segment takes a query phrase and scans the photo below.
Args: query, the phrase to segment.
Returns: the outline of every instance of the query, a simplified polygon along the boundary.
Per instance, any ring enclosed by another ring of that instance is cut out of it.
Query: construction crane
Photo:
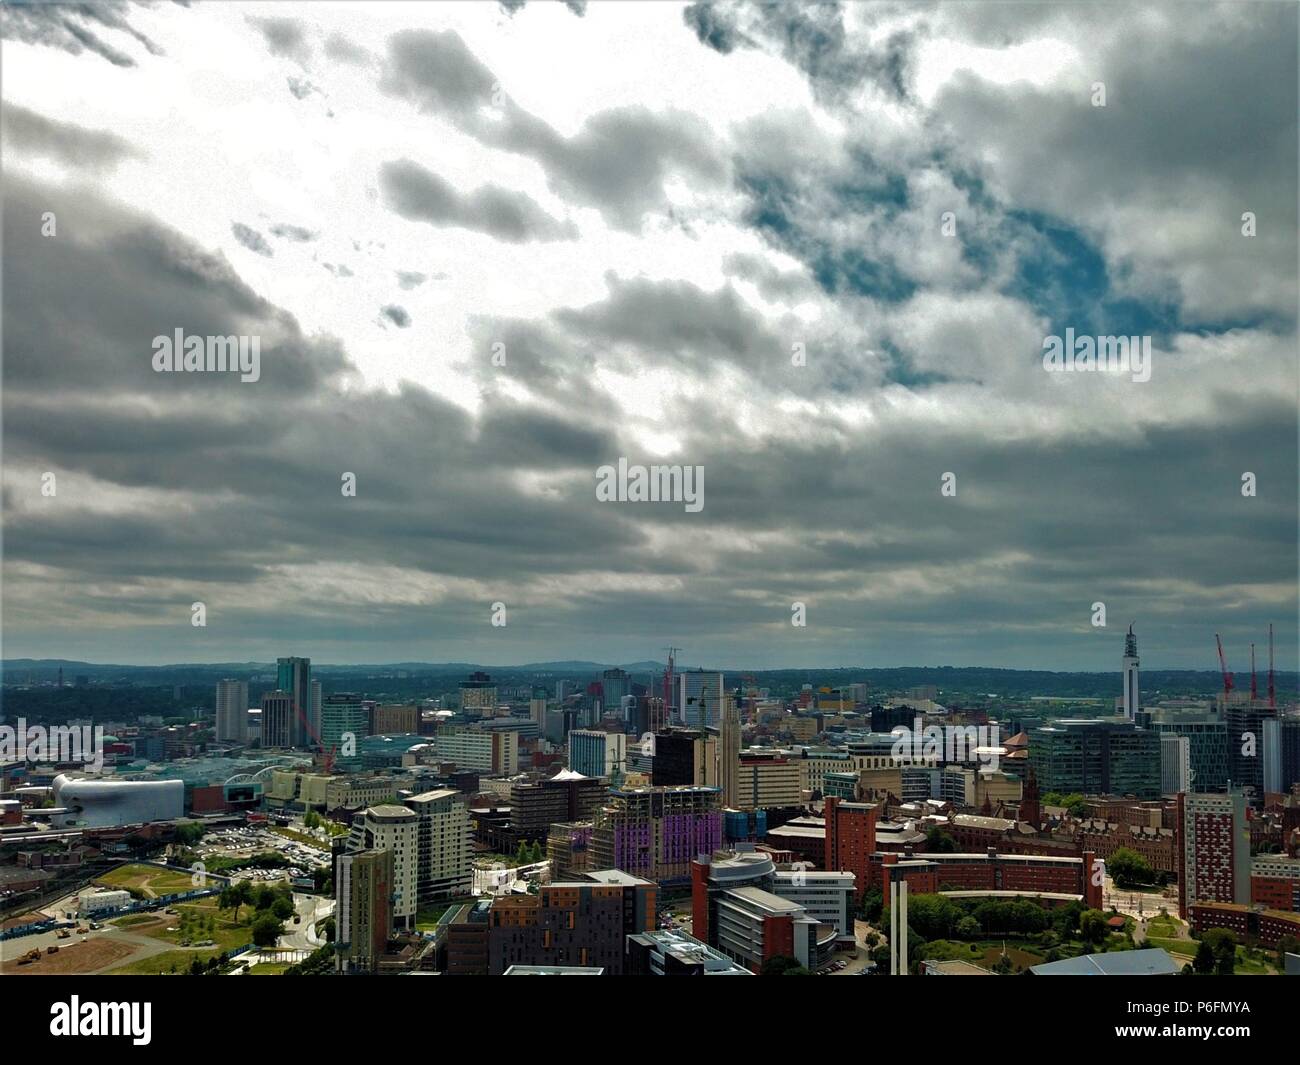
[[[1267,682],[1267,695],[1269,707],[1272,708],[1276,706],[1275,695],[1274,663],[1273,644],[1273,627],[1270,622],[1269,629],[1269,666]]]
[[[1251,673],[1250,696],[1252,702],[1256,700],[1258,696],[1256,670],[1255,655],[1255,645],[1252,641],[1251,646]]]
[[[1216,642],[1223,681],[1223,686],[1225,698],[1230,694],[1233,688],[1233,674],[1227,670],[1226,663],[1221,641],[1219,634],[1216,633]]]

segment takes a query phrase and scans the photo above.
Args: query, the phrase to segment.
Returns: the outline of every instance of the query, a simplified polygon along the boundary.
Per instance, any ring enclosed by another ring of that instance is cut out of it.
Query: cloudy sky
[[[1144,666],[1213,668],[1216,630],[1237,670],[1275,622],[1280,669],[1297,666],[1297,7],[1293,4],[1166,5],[888,4],[802,6],[534,3],[4,5],[3,655],[147,663],[309,657],[328,662],[657,658],[671,642],[686,662],[730,666],[971,664],[1042,669],[1117,669],[1126,624],[1136,620]],[[260,336],[262,377],[153,372],[153,337],[174,334]],[[598,502],[596,469],[619,461],[703,466],[705,504]],[[1065,333],[1151,337],[1151,375],[1045,372],[1043,339]],[[807,627],[791,626],[792,603],[805,603]]]

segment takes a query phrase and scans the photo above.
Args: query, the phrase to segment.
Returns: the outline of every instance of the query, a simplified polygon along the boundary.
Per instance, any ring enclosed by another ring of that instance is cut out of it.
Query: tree
[[[1152,883],[1155,878],[1154,870],[1146,859],[1129,848],[1120,848],[1114,852],[1106,864],[1119,887],[1130,887]]]
[[[1105,939],[1108,932],[1106,915],[1102,911],[1094,909],[1090,909],[1083,912],[1079,918],[1079,927],[1080,935],[1086,943],[1093,945],[1100,945]]]
[[[239,880],[233,882],[230,887],[235,913],[236,924],[240,923],[240,907],[251,903],[253,895],[251,883],[247,880]]]
[[[265,914],[255,920],[252,927],[252,936],[254,944],[260,947],[268,947],[274,945],[281,934],[283,930],[281,922],[271,914]]]
[[[864,919],[868,922],[874,924],[878,923],[882,915],[883,907],[883,895],[879,887],[873,887],[864,893],[862,910]]]
[[[944,831],[936,824],[932,824],[928,829],[926,835],[926,850],[935,853],[954,853],[956,849],[956,842],[952,835]]]
[[[955,930],[955,936],[960,939],[965,940],[971,940],[979,938],[981,930],[979,922],[969,915],[960,919],[957,923]]]
[[[1194,971],[1199,975],[1207,975],[1213,972],[1215,968],[1215,959],[1213,950],[1208,942],[1202,940],[1198,946],[1197,951],[1192,963]]]
[[[1202,935],[1202,944],[1208,944],[1212,953],[1216,974],[1221,975],[1233,975],[1235,966],[1237,942],[1236,935],[1226,929],[1211,929]]]
[[[779,955],[773,955],[764,961],[761,971],[761,975],[785,975],[788,970],[800,968],[799,962],[794,957]]]
[[[293,903],[287,897],[281,896],[275,899],[271,907],[272,914],[278,919],[282,921],[286,920],[292,917],[295,911]]]

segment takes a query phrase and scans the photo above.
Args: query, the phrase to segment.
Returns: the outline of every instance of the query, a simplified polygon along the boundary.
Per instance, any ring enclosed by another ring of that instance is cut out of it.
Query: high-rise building
[[[1213,712],[1175,711],[1157,709],[1151,712],[1150,729],[1163,737],[1170,735],[1188,739],[1190,784],[1185,790],[1202,793],[1226,791],[1230,772],[1228,732],[1226,724]]]
[[[737,808],[740,801],[740,753],[742,728],[739,718],[739,712],[734,702],[728,701],[720,723],[717,753],[718,764],[717,779],[721,794],[722,805],[726,808]],[[798,780],[798,766],[795,771]]]
[[[490,675],[484,672],[479,671],[470,675],[468,679],[459,683],[460,705],[462,712],[471,716],[492,716],[497,706],[498,696],[496,685],[492,681]]]
[[[515,731],[467,727],[445,726],[438,731],[433,741],[439,760],[454,763],[458,768],[477,770],[484,774],[512,776],[519,772],[518,751],[519,734]]]
[[[1125,719],[1130,722],[1135,722],[1140,706],[1139,661],[1137,650],[1136,638],[1130,625],[1125,641],[1124,655],[1122,660],[1123,676],[1123,711]]]
[[[657,786],[680,785],[694,785],[717,786],[718,739],[704,731],[681,728],[669,728],[654,734],[652,766],[652,783]]]
[[[371,725],[371,734],[376,735],[401,734],[418,734],[420,727],[420,711],[418,705],[388,704],[375,705]]]
[[[697,669],[678,674],[678,692],[680,720],[682,724],[701,728],[718,725],[720,713],[724,679],[722,673]]]
[[[574,730],[568,734],[569,768],[585,776],[609,778],[624,772],[626,757],[626,736],[620,733],[608,733],[597,730]]]
[[[340,770],[351,771],[361,767],[359,740],[369,733],[370,712],[361,696],[355,693],[333,693],[324,699],[321,709],[320,737],[323,750],[333,761],[334,766]]]
[[[413,930],[418,906],[419,852],[419,817],[415,811],[404,806],[382,804],[367,808],[353,820],[346,846],[347,852],[354,854],[370,850],[382,850],[392,853],[393,869],[391,880],[392,916],[393,927],[404,930]]]
[[[825,853],[824,866],[826,870],[851,872],[854,877],[854,888],[857,900],[861,901],[868,885],[870,857],[876,850],[876,826],[880,809],[874,804],[844,801],[833,797],[826,797],[824,805],[825,829]]]
[[[1161,791],[1163,795],[1175,795],[1181,792],[1191,791],[1191,745],[1190,738],[1171,733],[1160,733],[1161,773]]]
[[[799,807],[802,802],[799,762],[791,757],[787,751],[752,748],[739,753],[735,769],[734,800],[727,806],[742,810],[763,810]],[[719,774],[720,780],[724,780],[731,763],[730,756],[720,755],[726,759]]]
[[[340,855],[337,865],[335,890],[336,904],[336,966],[341,973],[375,973],[392,930],[393,854],[385,850],[373,849]]]
[[[216,687],[215,739],[219,742],[247,743],[248,730],[248,682],[231,679],[219,681]]]
[[[547,858],[551,865],[552,879],[558,881],[574,879],[588,871],[588,853],[593,823],[587,822],[559,822],[551,825],[547,839]]]
[[[722,819],[717,788],[695,786],[635,788],[610,788],[608,799],[595,814],[589,861],[594,868],[613,868],[654,881],[665,887],[689,883],[691,861],[700,853],[710,853],[722,845]]]
[[[472,885],[470,857],[470,842],[471,830],[466,802],[458,792],[452,789],[437,789],[405,799],[403,804],[417,815],[417,874],[416,887],[418,902],[423,905],[469,895]]]
[[[1186,918],[1190,905],[1200,902],[1248,903],[1250,894],[1249,873],[1250,849],[1250,833],[1246,818],[1246,801],[1242,792],[1233,791],[1226,794],[1179,794],[1177,809],[1177,837],[1182,847],[1182,865],[1178,883],[1180,916]]]
[[[545,688],[538,687],[533,689],[529,703],[529,718],[538,725],[539,729],[545,730],[547,703],[547,693]]]
[[[309,747],[318,744],[320,734],[319,717],[313,717],[311,667],[309,658],[282,657],[277,659],[277,689],[290,694],[292,711],[291,742],[287,746]]]
[[[320,680],[311,680],[310,709],[308,720],[318,736],[320,735],[323,698],[323,690]]]
[[[601,680],[603,704],[606,710],[618,709],[621,705],[622,698],[631,692],[631,683],[629,675],[623,670],[617,667],[603,671]]]
[[[1250,801],[1254,806],[1262,805],[1264,790],[1264,732],[1266,723],[1277,719],[1278,711],[1264,700],[1236,699],[1235,695],[1230,699],[1219,698],[1227,731],[1230,779],[1233,787],[1251,788]]]
[[[1044,792],[1066,794],[1135,796],[1139,798],[1157,798],[1161,792],[1161,766],[1158,734],[1130,723],[1099,719],[1061,719],[1054,724],[1030,730],[1029,762]]]
[[[293,726],[294,716],[291,696],[286,690],[264,691],[261,701],[261,717],[262,747],[287,748],[293,746]]]

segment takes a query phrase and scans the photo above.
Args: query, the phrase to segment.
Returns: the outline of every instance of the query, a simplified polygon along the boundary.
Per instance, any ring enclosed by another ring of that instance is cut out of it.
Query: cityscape
[[[952,1012],[937,1049],[982,1037],[994,1017],[1032,1041],[1265,1040],[1286,1026],[1300,953],[1300,0],[1172,0],[1100,5],[1074,0],[229,0],[0,1],[3,257],[0,284],[0,971],[19,1033],[189,1052],[211,1027],[220,1055],[271,1018],[275,1046],[373,1051],[373,1033],[441,1027],[481,984],[374,979],[431,976],[1119,976],[1086,997],[1035,980],[987,985],[854,984],[884,1019]],[[598,983],[580,1023],[637,1024],[611,982]],[[523,1023],[555,1024],[546,995],[509,999]],[[283,979],[250,996],[244,976],[347,978],[345,985]],[[346,988],[349,1009],[331,1017],[320,988]]]

